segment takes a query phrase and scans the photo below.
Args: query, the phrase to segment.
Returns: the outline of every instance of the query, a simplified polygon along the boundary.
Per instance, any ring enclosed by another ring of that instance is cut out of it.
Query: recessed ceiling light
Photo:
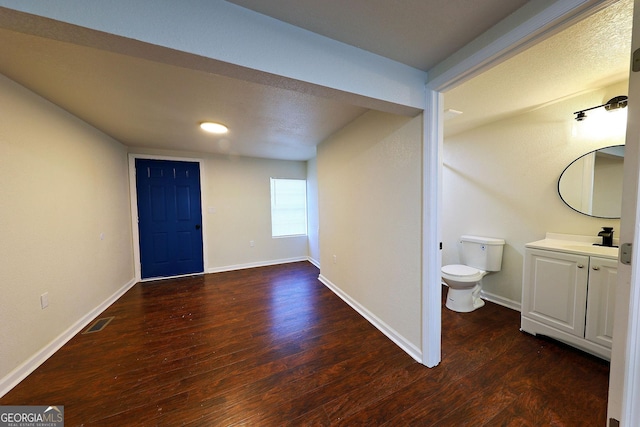
[[[207,132],[218,134],[223,134],[228,132],[228,128],[224,125],[219,123],[211,122],[202,122],[200,125],[201,128]]]

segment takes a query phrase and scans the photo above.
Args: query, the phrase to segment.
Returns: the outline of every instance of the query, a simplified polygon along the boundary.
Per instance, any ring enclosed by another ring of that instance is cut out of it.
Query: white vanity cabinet
[[[521,326],[521,330],[535,335],[540,334],[554,338],[606,359],[610,360],[613,325],[613,315],[617,275],[617,259],[613,254],[618,252],[610,248],[593,249],[597,256],[591,255],[588,246],[581,250],[579,245],[575,245],[575,251],[568,250],[566,245],[560,250],[547,249],[542,241],[529,244],[525,250]]]
[[[617,279],[617,260],[608,259],[596,257],[590,257],[590,265],[588,287],[585,338],[590,341],[600,344],[610,349],[612,344],[614,316],[614,308]]]
[[[525,249],[523,300],[522,315],[563,332],[584,338],[589,257],[587,256],[533,249]]]

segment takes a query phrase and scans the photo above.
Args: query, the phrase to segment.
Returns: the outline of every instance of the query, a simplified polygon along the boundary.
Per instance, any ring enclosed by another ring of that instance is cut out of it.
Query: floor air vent
[[[86,330],[81,334],[84,334],[98,332],[104,329],[114,318],[115,317],[105,317],[107,318],[102,318],[97,320]]]

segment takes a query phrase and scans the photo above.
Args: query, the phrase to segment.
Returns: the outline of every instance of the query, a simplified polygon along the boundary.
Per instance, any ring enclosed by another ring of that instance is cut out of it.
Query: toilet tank
[[[468,235],[464,235],[460,237],[461,249],[461,262],[465,265],[486,271],[501,271],[503,249],[505,242],[503,239]]]

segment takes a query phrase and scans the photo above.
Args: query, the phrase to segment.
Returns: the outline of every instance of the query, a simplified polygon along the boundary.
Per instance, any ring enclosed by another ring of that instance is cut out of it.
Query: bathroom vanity
[[[597,238],[591,237],[547,233],[546,239],[526,244],[525,251],[521,321],[521,330],[535,335],[539,334],[551,337],[610,361],[617,274],[618,247],[596,246]]]

